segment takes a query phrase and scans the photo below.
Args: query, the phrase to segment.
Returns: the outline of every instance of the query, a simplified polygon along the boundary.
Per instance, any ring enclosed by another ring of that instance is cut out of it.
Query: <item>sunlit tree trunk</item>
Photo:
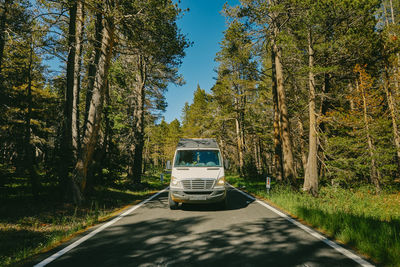
[[[133,177],[133,181],[137,184],[141,182],[143,159],[144,137],[144,131],[145,95],[145,86],[147,77],[146,73],[147,71],[146,66],[146,62],[143,56],[139,55],[137,60],[136,89],[137,105],[135,108],[135,113],[136,123],[134,131],[135,131],[135,147],[132,173]]]
[[[393,72],[394,79],[395,91],[397,94],[400,93],[399,82],[399,69],[400,59],[400,55],[397,51],[396,57],[397,55],[397,62],[395,62],[394,69],[394,74]],[[395,20],[393,6],[392,0],[390,0],[390,6],[391,12],[392,24],[395,25]]]
[[[298,124],[300,143],[301,155],[301,159],[303,167],[304,173],[306,176],[307,168],[307,161],[306,148],[305,143],[303,139],[304,133],[304,128],[303,123],[301,119],[302,118],[298,118]]]
[[[315,95],[315,80],[313,71],[314,65],[314,52],[312,44],[312,38],[311,29],[309,29],[308,38],[309,65],[309,129],[309,151],[307,163],[307,168],[305,173],[305,177],[304,181],[303,190],[309,192],[314,195],[318,195],[318,177],[317,154],[317,125],[316,118]]]
[[[97,48],[95,52],[95,56],[98,60],[95,71],[93,83],[89,83],[88,91],[92,91],[87,117],[86,125],[82,143],[82,152],[76,164],[74,178],[74,202],[80,203],[83,199],[83,192],[85,191],[88,169],[93,159],[93,154],[98,140],[105,92],[106,88],[106,84],[114,43],[114,25],[110,18],[103,18],[101,15],[96,17],[101,20],[101,34],[95,35],[100,39],[97,39],[100,45],[100,49]],[[104,4],[105,8],[103,13],[106,14],[111,11],[109,6],[113,3],[108,2]]]
[[[34,197],[37,197],[39,193],[39,189],[40,185],[38,176],[35,169],[35,153],[34,148],[31,142],[31,128],[32,106],[33,103],[32,98],[32,79],[33,57],[33,38],[31,35],[31,40],[29,56],[28,73],[27,98],[27,112],[25,116],[25,143],[24,147],[25,165],[30,177],[32,189],[32,193]]]
[[[235,118],[236,133],[237,145],[238,152],[239,166],[239,171],[240,175],[243,175],[244,159],[242,143],[240,129],[240,123],[238,118]]]
[[[386,94],[388,104],[392,121],[392,128],[396,150],[398,169],[398,174],[400,171],[400,138],[398,130],[396,114],[397,114],[397,110],[395,102],[393,96],[392,90],[390,87],[389,77],[388,71],[386,66],[385,69],[385,75],[384,86]]]
[[[380,190],[380,173],[378,169],[377,168],[375,158],[375,149],[373,145],[372,139],[370,135],[369,123],[367,109],[367,104],[364,87],[359,85],[358,81],[356,81],[357,91],[359,91],[361,94],[363,101],[363,115],[365,131],[368,145],[368,150],[371,160],[371,169],[370,173],[372,182],[375,186],[377,192],[381,191]]]
[[[254,155],[255,165],[257,172],[257,174],[262,174],[262,169],[261,154],[261,150],[260,139],[256,134],[253,139],[254,151]]]
[[[282,144],[283,173],[283,177],[287,182],[291,183],[295,181],[295,173],[293,153],[291,141],[290,130],[290,123],[288,115],[288,111],[286,103],[286,97],[284,85],[284,76],[281,58],[282,54],[281,48],[277,42],[278,37],[280,32],[280,25],[278,15],[276,11],[272,11],[270,14],[270,24],[272,35],[271,39],[273,62],[273,68],[275,71],[275,79],[274,83],[276,83],[277,99],[280,122],[280,133]],[[270,8],[274,8],[275,4],[273,1],[269,0],[268,1]]]
[[[10,5],[12,2],[12,0],[4,0],[4,3],[2,4],[3,8],[2,7],[2,12],[0,15],[0,83],[2,80],[2,67],[4,52],[6,41],[6,27],[7,23],[6,23]],[[4,89],[2,88],[0,88],[0,90],[2,90]]]
[[[66,83],[63,120],[63,129],[61,145],[60,162],[60,174],[62,182],[61,186],[64,191],[66,197],[74,191],[74,184],[69,177],[70,168],[75,164],[78,157],[79,132],[78,131],[79,120],[78,116],[79,92],[80,70],[80,58],[83,27],[83,3],[78,0],[72,0],[68,1],[69,7],[68,52],[67,64]]]
[[[283,175],[286,181],[290,182],[294,182],[295,178],[295,174],[294,163],[291,140],[290,133],[290,124],[289,120],[284,86],[283,80],[283,70],[281,60],[281,50],[279,46],[273,41],[273,46],[275,57],[276,85],[280,115],[281,128],[280,126],[281,134],[283,157]]]
[[[76,49],[73,61],[74,61],[74,65],[73,70],[74,73],[73,78],[73,89],[72,112],[72,144],[74,160],[75,160],[79,157],[80,149],[79,121],[79,106],[80,84],[81,58],[82,50],[83,33],[84,21],[84,5],[83,1],[76,0],[76,30],[74,38],[75,38],[75,49]]]
[[[282,147],[280,125],[280,116],[278,98],[276,79],[275,60],[275,56],[273,48],[271,52],[272,62],[272,84],[273,106],[273,122],[274,144],[274,151],[273,162],[274,168],[273,173],[277,181],[282,181],[283,177],[282,175],[283,171],[282,164]]]

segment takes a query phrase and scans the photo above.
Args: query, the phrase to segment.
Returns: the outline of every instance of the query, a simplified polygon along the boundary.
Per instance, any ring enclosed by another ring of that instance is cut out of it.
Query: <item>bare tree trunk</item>
[[[375,186],[377,192],[381,191],[380,190],[380,173],[376,166],[375,157],[375,149],[373,145],[371,136],[370,135],[368,116],[367,109],[367,105],[365,93],[364,88],[359,86],[358,81],[356,82],[357,90],[357,91],[361,92],[362,97],[363,101],[363,113],[365,129],[367,140],[369,153],[371,160],[371,180]]]
[[[392,24],[395,24],[395,20],[394,16],[393,5],[392,0],[389,0],[390,4],[391,12]]]
[[[70,18],[69,22],[68,43],[69,50],[68,53],[66,78],[67,84],[66,83],[63,123],[63,129],[61,145],[60,162],[60,168],[61,186],[65,196],[72,194],[74,190],[74,184],[69,178],[70,169],[76,162],[78,154],[78,141],[79,137],[77,127],[79,123],[78,114],[79,95],[80,65],[81,36],[83,29],[83,12],[82,2],[80,1],[69,0],[69,14]],[[67,188],[68,192],[64,192]]]
[[[314,52],[312,44],[312,38],[311,29],[309,29],[308,38],[309,62],[309,126],[309,152],[308,156],[307,167],[304,180],[303,190],[309,192],[314,196],[318,194],[318,176],[317,153],[317,125],[316,118],[315,95],[315,80],[313,71],[314,63]]]
[[[260,138],[256,135],[254,139],[255,151],[255,160],[256,164],[257,174],[259,174],[259,175],[263,173],[262,161],[261,156],[261,151]]]
[[[88,169],[93,159],[93,154],[98,140],[105,92],[108,72],[113,51],[114,39],[114,25],[110,18],[107,19],[102,17],[96,16],[102,20],[101,21],[102,26],[101,35],[96,35],[101,37],[98,41],[100,45],[100,49],[96,49],[95,54],[96,52],[95,58],[99,58],[96,70],[93,83],[89,83],[90,88],[87,89],[92,92],[90,102],[85,130],[82,143],[82,152],[78,160],[75,168],[74,179],[73,181],[75,185],[74,189],[74,201],[79,204],[83,199],[83,192],[85,191]],[[110,10],[111,3],[104,3],[104,13],[107,14]]]
[[[7,22],[6,24],[9,9],[12,1],[10,0],[5,0],[3,4],[2,5],[2,11],[3,11],[0,16],[0,83],[2,80],[2,67],[4,52],[6,41],[6,32]],[[0,89],[1,90],[3,90],[2,86]]]
[[[74,38],[75,38],[75,51],[73,67],[73,89],[72,112],[72,145],[74,161],[79,157],[80,151],[79,119],[79,110],[80,80],[81,62],[82,44],[83,38],[84,16],[84,5],[83,1],[77,0],[76,3],[76,29]]]
[[[151,136],[147,135],[147,142],[145,142],[145,149],[143,157],[143,172],[141,173],[145,174],[147,172],[148,166],[150,163],[149,145],[150,141],[150,137]]]
[[[305,143],[303,139],[304,134],[304,130],[303,121],[302,123],[300,116],[298,119],[298,124],[300,143],[301,155],[301,159],[303,167],[304,172],[305,176],[307,172],[307,157],[306,152]]]
[[[277,92],[278,108],[280,115],[280,133],[282,142],[283,162],[283,176],[286,181],[290,183],[295,182],[295,173],[293,153],[291,141],[290,130],[290,124],[288,116],[288,112],[286,104],[286,98],[284,84],[284,77],[282,64],[281,59],[281,49],[276,41],[278,37],[280,30],[280,25],[278,15],[275,11],[272,11],[270,16],[271,18],[270,25],[272,29],[272,35],[271,41],[273,54],[273,63],[275,64],[276,88]],[[275,7],[273,1],[269,0],[268,2],[271,8]]]
[[[279,107],[281,123],[281,128],[280,126],[281,133],[283,152],[283,173],[284,177],[287,182],[295,182],[295,173],[293,156],[291,140],[290,133],[290,124],[288,116],[288,112],[286,104],[286,99],[284,86],[283,81],[283,70],[281,62],[281,51],[276,42],[273,42],[273,46],[275,57],[276,76],[277,84],[277,91]]]
[[[396,150],[398,170],[397,175],[399,175],[400,171],[400,138],[398,130],[396,114],[397,114],[397,110],[390,85],[389,80],[389,76],[388,71],[386,66],[385,68],[385,77],[384,86],[387,98],[387,100],[389,108],[392,121],[392,125],[394,140]]]
[[[274,110],[273,114],[274,120],[273,119],[274,142],[274,151],[273,162],[274,170],[273,170],[276,180],[282,182],[283,178],[282,153],[282,148],[280,124],[280,116],[278,99],[277,86],[276,75],[275,58],[275,54],[273,49],[271,49],[272,65],[272,83],[273,105],[273,110]]]
[[[145,86],[147,77],[146,72],[147,72],[145,59],[140,54],[138,57],[138,72],[136,76],[137,85],[136,94],[138,99],[137,104],[135,115],[136,119],[136,123],[134,131],[136,131],[135,138],[136,143],[135,148],[133,166],[133,180],[135,184],[141,183],[143,159],[144,135],[144,116],[145,110],[144,111],[145,96]]]
[[[394,78],[395,92],[398,94],[400,90],[399,85],[399,74],[398,70],[400,61],[400,55],[397,51],[396,57],[397,55],[397,61],[393,69],[394,73],[393,73]],[[391,12],[392,24],[395,25],[395,20],[393,6],[392,0],[390,0],[390,6]]]
[[[82,133],[86,132],[86,126],[88,125],[87,121],[93,93],[92,91],[95,86],[95,80],[96,74],[100,60],[101,54],[96,51],[101,50],[101,43],[103,28],[103,16],[101,12],[99,12],[94,15],[95,17],[95,26],[94,39],[90,40],[93,48],[89,55],[90,61],[89,59],[88,74],[88,83],[85,98],[86,96],[85,103],[85,109],[84,122],[82,126]],[[103,9],[101,2],[98,2],[96,7],[99,11]],[[80,141],[82,148],[83,134],[82,135]]]
[[[238,156],[239,162],[239,172],[241,176],[243,175],[244,159],[243,151],[242,142],[240,134],[240,126],[239,119],[237,118],[235,118],[236,131],[237,141]]]
[[[31,142],[31,128],[32,106],[32,78],[33,56],[33,37],[31,36],[30,52],[29,57],[28,74],[27,97],[27,112],[25,116],[25,143],[24,148],[25,160],[26,168],[29,173],[31,182],[32,189],[32,193],[35,198],[38,197],[39,191],[40,186],[38,176],[35,169],[35,161],[34,148]]]

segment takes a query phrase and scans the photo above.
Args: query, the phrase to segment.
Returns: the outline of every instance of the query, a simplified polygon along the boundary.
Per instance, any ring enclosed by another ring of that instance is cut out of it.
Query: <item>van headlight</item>
[[[222,186],[225,185],[225,177],[223,176],[224,177],[220,177],[217,181],[216,185],[218,186]]]
[[[180,182],[176,177],[172,176],[171,175],[170,185],[174,187],[181,187],[181,183]]]

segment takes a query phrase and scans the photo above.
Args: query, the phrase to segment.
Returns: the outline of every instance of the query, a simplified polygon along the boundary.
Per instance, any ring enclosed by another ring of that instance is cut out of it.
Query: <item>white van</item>
[[[171,178],[169,192],[169,205],[170,209],[176,209],[179,203],[220,203],[223,208],[226,208],[227,200],[227,195],[225,182],[224,163],[219,147],[215,139],[180,139],[174,156],[171,174]]]

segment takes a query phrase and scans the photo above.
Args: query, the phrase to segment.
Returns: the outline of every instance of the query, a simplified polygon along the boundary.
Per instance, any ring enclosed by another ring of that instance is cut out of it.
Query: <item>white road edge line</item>
[[[35,265],[33,266],[36,267],[42,267],[46,265],[65,254],[85,241],[89,239],[95,235],[113,224],[142,206],[162,193],[168,190],[169,187],[166,187],[166,188],[158,192],[150,197],[135,205],[123,213],[119,215],[115,218],[94,230],[63,249],[54,254]]]
[[[272,211],[300,228],[314,237],[320,240],[326,244],[333,248],[342,254],[356,262],[362,266],[367,267],[375,266],[373,265],[352,252],[344,248],[335,242],[328,239],[309,227],[306,226],[288,216],[275,208],[260,200],[240,190],[229,184],[233,188],[240,193],[251,199]]]

